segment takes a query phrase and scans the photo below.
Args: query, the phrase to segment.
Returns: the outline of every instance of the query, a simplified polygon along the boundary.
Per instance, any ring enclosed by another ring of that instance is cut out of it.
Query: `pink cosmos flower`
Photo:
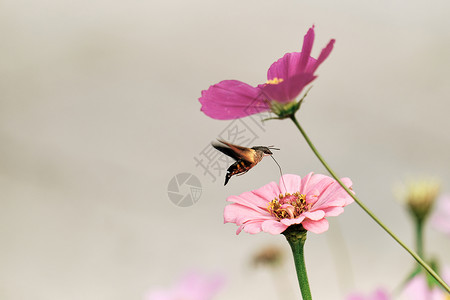
[[[226,200],[233,203],[225,207],[224,218],[225,223],[234,223],[239,226],[236,233],[238,234],[243,230],[251,234],[255,234],[261,231],[279,235],[291,225],[300,224],[307,230],[316,233],[321,233],[327,231],[329,226],[326,217],[339,215],[344,211],[343,207],[354,201],[341,186],[332,178],[324,175],[311,173],[303,178],[297,175],[286,174],[280,180],[280,185],[272,182],[256,190],[244,193],[238,196],[231,196]],[[352,181],[348,178],[342,178],[343,183],[351,189]]]
[[[431,221],[434,228],[450,236],[450,195],[446,195],[441,197],[438,201],[437,207],[432,217]]]
[[[193,272],[186,275],[172,288],[168,290],[154,290],[149,293],[145,299],[148,300],[211,300],[217,293],[224,284],[224,280],[222,276],[206,276],[199,273]]]
[[[317,59],[310,56],[314,40],[314,26],[309,29],[305,36],[303,46],[301,52],[295,52],[286,54],[271,65],[267,73],[267,82],[254,87],[243,82],[235,80],[225,80],[218,83],[203,91],[199,100],[202,105],[201,109],[205,114],[214,119],[227,120],[240,118],[257,113],[271,110],[273,102],[284,104],[294,101],[304,88],[317,77],[314,73],[322,62],[328,57],[332,50],[335,41],[333,38],[322,51]]]
[[[346,298],[348,299],[345,300],[389,300],[391,299],[388,294],[388,293],[381,289],[377,289],[372,295],[367,297],[362,295],[358,293],[353,294]]]
[[[445,300],[450,299],[448,294],[444,290],[437,286],[430,287],[424,274],[419,274],[409,281],[409,282],[405,287],[401,295],[404,296],[404,299],[413,300]],[[450,284],[450,268],[444,266],[442,273],[440,274],[443,280],[448,284]]]

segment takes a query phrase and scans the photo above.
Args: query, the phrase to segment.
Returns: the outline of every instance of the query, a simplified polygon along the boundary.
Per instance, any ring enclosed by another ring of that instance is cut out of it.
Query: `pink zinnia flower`
[[[405,298],[409,300],[447,300],[448,294],[439,286],[435,285],[431,287],[427,281],[425,274],[419,274],[409,281],[402,293]],[[444,267],[441,275],[443,280],[448,284],[450,284],[450,270],[448,267]]]
[[[184,276],[173,288],[166,290],[154,290],[149,293],[145,299],[148,300],[211,300],[217,293],[223,285],[224,281],[223,276],[208,276],[198,273],[193,272]]]
[[[207,90],[202,91],[202,96],[198,99],[202,105],[201,110],[207,115],[215,119],[227,120],[240,118],[261,112],[271,110],[274,103],[286,104],[294,101],[304,88],[316,78],[314,74],[319,65],[328,57],[332,50],[335,41],[333,38],[322,51],[317,60],[310,56],[314,40],[314,27],[311,27],[305,36],[303,45],[302,52],[295,52],[286,54],[271,65],[267,73],[267,82],[256,87],[251,86],[243,82],[235,80],[224,80],[212,86]]]
[[[339,215],[344,211],[343,207],[354,201],[341,186],[332,178],[324,175],[311,173],[302,179],[299,175],[286,174],[280,180],[280,185],[272,182],[256,190],[244,193],[238,196],[231,196],[226,200],[234,203],[225,207],[224,214],[224,221],[238,225],[237,235],[243,230],[249,233],[253,234],[263,231],[273,234],[280,234],[291,225],[300,224],[307,230],[316,233],[321,233],[328,230],[329,225],[326,217]],[[342,178],[343,183],[351,189],[352,181],[348,178]]]
[[[361,294],[353,294],[346,298],[346,300],[387,300],[391,299],[388,294],[384,290],[380,289],[378,289],[370,296],[364,296]]]
[[[450,236],[450,195],[446,195],[441,197],[438,201],[437,207],[433,215],[432,214],[432,219],[431,221],[434,228]]]

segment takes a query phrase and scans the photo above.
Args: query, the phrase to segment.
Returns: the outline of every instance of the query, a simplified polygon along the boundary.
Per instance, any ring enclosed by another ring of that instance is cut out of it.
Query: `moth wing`
[[[249,148],[229,143],[223,140],[218,140],[218,141],[223,144],[220,144],[216,142],[211,143],[213,147],[236,160],[240,160],[239,159],[247,161],[253,161],[254,159],[254,150]]]
[[[236,153],[230,148],[224,145],[220,144],[216,142],[212,142],[211,144],[213,147],[221,152],[226,155],[233,158],[235,160],[239,160],[239,157],[237,153]]]

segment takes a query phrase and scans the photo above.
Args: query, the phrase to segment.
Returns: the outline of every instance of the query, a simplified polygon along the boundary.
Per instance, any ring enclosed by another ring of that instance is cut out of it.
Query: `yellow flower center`
[[[284,195],[280,194],[279,197],[274,199],[269,203],[267,208],[270,214],[278,219],[293,219],[298,217],[302,213],[310,210],[311,204],[306,203],[306,196],[297,192],[293,194],[287,193]]]
[[[284,81],[284,79],[275,77],[275,78],[272,79],[267,81],[266,84],[278,84]]]

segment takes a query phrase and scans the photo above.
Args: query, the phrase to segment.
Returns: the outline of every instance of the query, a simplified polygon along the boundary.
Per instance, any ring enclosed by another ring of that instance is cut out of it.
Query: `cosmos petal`
[[[235,119],[270,110],[268,103],[263,99],[261,90],[257,87],[253,87],[245,83],[235,80],[224,80],[212,86],[207,90],[202,91],[202,94],[199,100],[202,105],[201,111],[212,118],[222,120],[228,120]]]
[[[315,37],[314,29],[313,25],[308,31],[304,38],[301,54],[301,57],[299,63],[298,69],[303,70],[305,70],[311,53]]]
[[[299,63],[301,56],[301,52],[294,52],[290,53],[287,53],[282,57],[273,63],[268,70],[267,75],[267,79],[270,81],[276,79],[281,79],[285,80],[299,74],[304,73],[308,73],[313,74],[313,72],[305,72],[305,70],[299,68]],[[311,69],[316,65],[317,60],[310,56],[307,65],[307,69]]]
[[[271,65],[267,72],[268,82],[254,87],[240,81],[234,80],[225,80],[218,83],[203,91],[199,100],[202,105],[201,111],[210,117],[215,119],[226,120],[236,119],[271,110],[271,102],[287,103],[295,101],[305,87],[318,77],[314,73],[319,66],[330,54],[333,48],[335,40],[331,40],[323,50],[317,59],[311,57],[311,53],[315,37],[314,26],[312,26],[304,37],[302,51],[298,52],[287,53]]]
[[[267,99],[281,103],[286,103],[290,102],[296,98],[304,88],[304,87],[313,81],[317,77],[310,73],[301,73],[295,75],[292,77],[285,79],[281,82],[276,84],[264,84],[258,86],[261,90]]]
[[[330,54],[333,49],[335,41],[333,38],[322,51],[317,60],[314,64],[310,65],[307,66],[308,73],[309,72],[314,73],[317,69],[325,60]]]

